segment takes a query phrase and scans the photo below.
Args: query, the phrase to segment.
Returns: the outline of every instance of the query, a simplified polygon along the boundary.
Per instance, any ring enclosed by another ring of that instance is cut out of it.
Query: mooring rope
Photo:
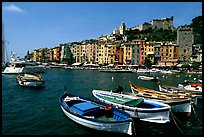
[[[136,135],[135,127],[136,129],[134,122],[133,118],[132,117],[133,128],[132,126],[133,130],[133,135]]]
[[[192,104],[192,108],[197,120],[200,122],[201,125],[202,123],[198,117],[193,105]]]
[[[174,115],[172,114],[173,117],[183,126],[189,128],[189,127],[193,129],[194,129],[203,128],[201,127],[193,127],[185,125]],[[200,120],[198,119],[200,123],[201,124],[202,124]],[[194,112],[195,114],[195,112],[194,108],[193,108]],[[191,106],[193,107],[193,105]],[[173,113],[172,111],[171,113]]]
[[[174,118],[173,112],[172,112],[170,108],[170,112],[172,116],[174,122],[177,127],[182,134],[184,134],[184,133],[179,127],[176,122]]]

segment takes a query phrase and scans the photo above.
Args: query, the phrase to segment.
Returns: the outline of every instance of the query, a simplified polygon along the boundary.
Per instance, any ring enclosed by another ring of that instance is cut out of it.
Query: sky
[[[193,18],[202,15],[202,2],[2,2],[2,15],[3,33],[5,41],[7,59],[11,58],[9,53],[13,52],[17,54],[21,59],[26,55],[28,51],[31,53],[36,49],[43,48],[53,48],[57,46],[61,43],[72,42],[98,38],[102,35],[111,34],[115,28],[118,28],[123,20],[127,28],[130,28],[153,20],[154,19],[166,18],[174,17],[173,22],[175,27],[191,23]]]

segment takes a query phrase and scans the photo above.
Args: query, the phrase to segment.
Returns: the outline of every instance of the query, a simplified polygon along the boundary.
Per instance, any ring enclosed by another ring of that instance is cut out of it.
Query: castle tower
[[[124,22],[122,21],[121,25],[120,26],[120,33],[121,35],[125,35],[126,26]]]
[[[179,27],[177,30],[177,44],[179,45],[179,49],[178,58],[179,60],[185,62],[189,62],[190,60],[190,58],[192,54],[192,46],[194,43],[193,29],[189,27]]]

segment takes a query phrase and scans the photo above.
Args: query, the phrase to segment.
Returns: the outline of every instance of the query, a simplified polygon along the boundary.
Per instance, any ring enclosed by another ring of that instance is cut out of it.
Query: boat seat
[[[120,121],[124,118],[119,117],[121,116],[114,115],[113,119],[114,118],[116,121]]]
[[[124,114],[116,111],[114,113],[114,119],[119,120],[125,119],[129,117]]]

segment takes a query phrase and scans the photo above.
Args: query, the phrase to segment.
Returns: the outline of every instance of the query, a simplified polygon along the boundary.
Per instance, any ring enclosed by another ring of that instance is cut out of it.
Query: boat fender
[[[105,106],[105,110],[108,111],[112,110],[112,107],[110,106]]]

